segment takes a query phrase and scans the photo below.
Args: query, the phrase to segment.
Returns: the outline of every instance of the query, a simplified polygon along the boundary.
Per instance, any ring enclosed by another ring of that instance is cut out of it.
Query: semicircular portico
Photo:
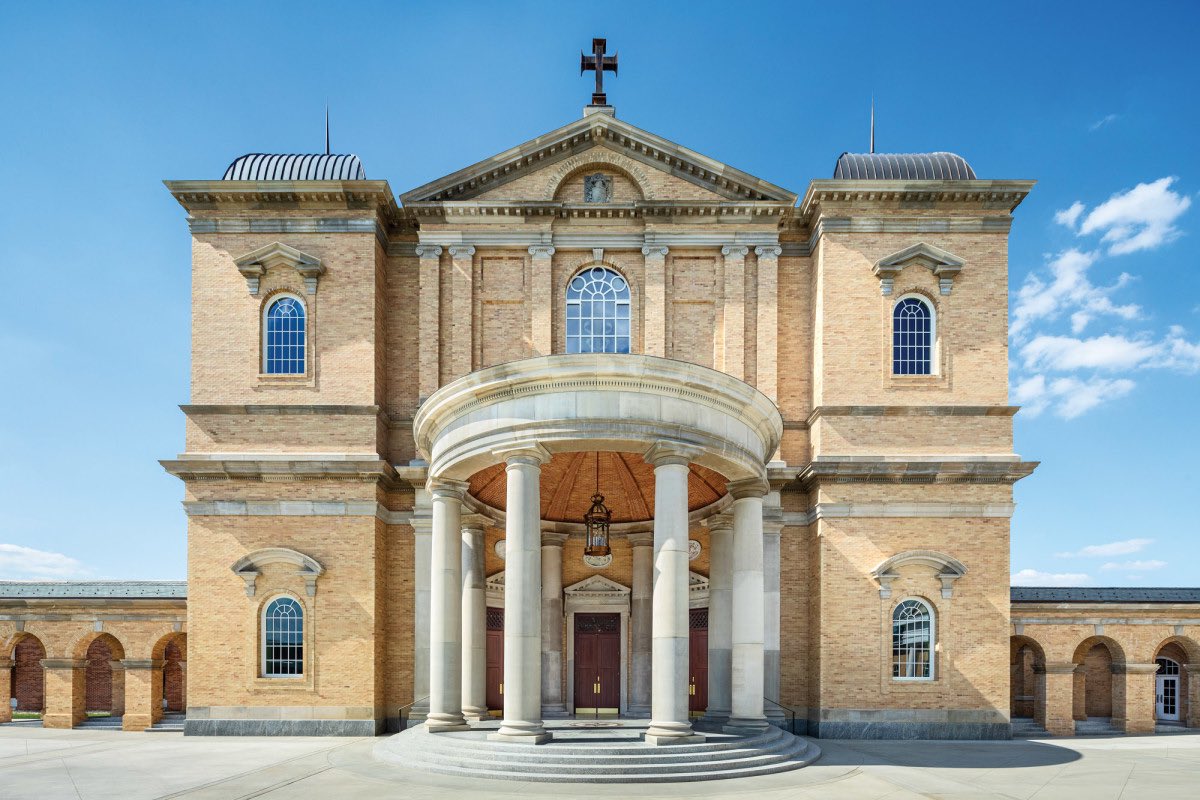
[[[525,448],[540,448],[550,454],[586,451],[642,453],[662,443],[685,448],[693,454],[691,461],[734,481],[764,478],[766,463],[777,448],[782,434],[782,418],[772,402],[754,388],[723,373],[688,363],[650,356],[617,354],[575,354],[550,356],[507,363],[467,375],[435,392],[422,406],[413,424],[418,448],[429,459],[431,478],[467,481],[482,470],[504,461],[505,453]]]

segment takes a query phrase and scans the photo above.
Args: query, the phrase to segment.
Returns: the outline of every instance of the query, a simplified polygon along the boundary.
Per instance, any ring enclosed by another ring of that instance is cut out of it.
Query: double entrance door
[[[574,706],[577,715],[615,716],[619,713],[620,699],[620,615],[615,613],[576,613],[574,635]]]

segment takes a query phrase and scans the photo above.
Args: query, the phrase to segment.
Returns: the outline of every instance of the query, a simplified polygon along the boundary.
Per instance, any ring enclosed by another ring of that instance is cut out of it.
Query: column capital
[[[743,258],[748,254],[749,250],[748,246],[738,245],[726,245],[721,248],[722,255],[726,257]]]
[[[725,512],[708,518],[705,522],[710,532],[721,531],[732,531],[734,524],[734,519],[732,513]]]
[[[1047,662],[1044,666],[1044,670],[1046,674],[1073,674],[1076,670],[1077,665],[1072,662]]]
[[[569,537],[566,533],[543,531],[541,534],[541,547],[555,547],[562,548]]]
[[[86,659],[56,658],[47,658],[40,661],[41,666],[46,669],[72,669],[85,668],[87,663]]]
[[[776,259],[782,254],[782,248],[777,245],[771,245],[769,246],[756,246],[754,251],[756,256],[760,259]]]
[[[540,467],[551,459],[551,453],[538,443],[532,443],[522,444],[494,451],[494,455],[503,460],[508,467],[516,464],[526,464]]]
[[[695,459],[702,452],[701,448],[694,446],[668,440],[658,440],[643,455],[644,460],[656,467],[673,464],[685,466]]]
[[[125,659],[121,661],[126,670],[137,670],[142,669],[146,670],[163,668],[165,661],[160,659]]]
[[[439,258],[443,251],[441,246],[425,244],[420,244],[414,250],[421,259],[430,259],[435,260]]]
[[[15,663],[12,659],[8,658],[0,658],[0,670],[5,669],[9,669],[13,667]]]
[[[556,250],[555,246],[543,245],[533,245],[528,248],[529,254],[534,258],[549,258],[555,254]]]
[[[492,520],[484,514],[463,514],[460,524],[463,531],[483,531],[490,526]]]
[[[641,248],[642,256],[651,257],[655,257],[664,258],[669,252],[669,247],[660,245],[646,245]]]
[[[653,547],[653,536],[652,532],[639,532],[627,534],[626,539],[633,548],[644,547]]]
[[[730,482],[727,485],[727,489],[735,500],[746,498],[763,498],[769,491],[769,486],[767,482],[760,478],[752,478],[748,479]]]
[[[431,477],[428,481],[427,486],[433,498],[449,498],[462,500],[469,486],[467,482],[443,478],[435,478]]]
[[[470,257],[474,255],[477,249],[472,245],[463,245],[453,245],[448,248],[450,254],[452,258],[459,258]]]
[[[1115,663],[1111,665],[1111,670],[1113,674],[1156,674],[1159,668],[1156,663],[1131,663],[1117,664]]]

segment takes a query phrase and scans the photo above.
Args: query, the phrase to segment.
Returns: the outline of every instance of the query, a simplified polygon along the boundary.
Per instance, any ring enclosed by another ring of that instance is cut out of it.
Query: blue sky
[[[1200,388],[1199,152],[1195,49],[1200,7],[1192,3],[768,3],[557,3],[9,3],[0,8],[0,281],[0,578],[181,578],[186,574],[182,487],[156,464],[181,450],[188,388],[189,240],[183,214],[160,180],[215,178],[244,151],[317,152],[323,145],[323,108],[330,102],[334,151],[359,153],[371,178],[386,178],[397,194],[577,118],[592,86],[577,70],[577,52],[600,34],[620,53],[621,74],[605,82],[621,118],[795,191],[831,174],[838,153],[866,149],[869,100],[874,93],[879,151],[953,150],[966,156],[982,177],[1038,179],[1034,192],[1018,210],[1011,240],[1013,397],[1028,408],[1016,417],[1017,452],[1044,464],[1016,489],[1012,567],[1021,582],[1105,585],[1197,585],[1195,510]]]

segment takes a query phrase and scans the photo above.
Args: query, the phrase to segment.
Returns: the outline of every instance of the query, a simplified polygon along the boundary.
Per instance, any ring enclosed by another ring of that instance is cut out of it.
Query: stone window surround
[[[261,279],[269,269],[276,267],[292,267],[304,281],[306,293],[311,296],[316,294],[320,276],[327,270],[320,259],[281,242],[276,241],[248,253],[235,259],[235,265],[246,280],[249,293],[258,297]]]
[[[907,595],[897,599],[896,602],[887,607],[887,633],[883,640],[887,655],[885,680],[895,686],[927,686],[936,685],[940,680],[939,658],[941,650],[939,639],[939,612],[934,603],[928,598],[918,595]],[[892,674],[892,650],[894,646],[893,615],[900,605],[908,601],[916,601],[927,609],[930,616],[929,635],[929,677],[897,677]]]
[[[879,339],[881,347],[880,365],[883,387],[891,389],[940,390],[950,388],[949,360],[943,343],[946,338],[946,310],[931,294],[914,285],[906,288],[899,296],[885,295],[880,308],[881,333]],[[931,373],[922,375],[899,375],[893,372],[893,338],[894,312],[897,304],[907,298],[915,298],[925,303],[931,312],[933,350],[931,354]]]
[[[314,373],[312,358],[314,350],[313,341],[312,307],[297,293],[288,289],[280,288],[269,293],[265,296],[261,305],[259,317],[259,340],[260,344],[258,376],[260,383],[309,383]],[[304,313],[304,371],[299,373],[266,373],[267,353],[268,314],[275,303],[284,298],[290,298],[299,303]]]

